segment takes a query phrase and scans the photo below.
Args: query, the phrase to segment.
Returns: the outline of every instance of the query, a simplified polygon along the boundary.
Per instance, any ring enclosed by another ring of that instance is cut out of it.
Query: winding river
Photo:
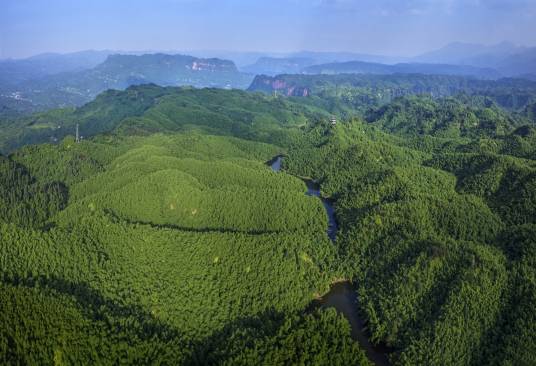
[[[350,281],[337,282],[331,286],[330,291],[319,299],[313,301],[310,308],[333,308],[347,319],[350,324],[352,338],[359,343],[361,347],[365,352],[369,360],[374,364],[380,366],[389,366],[390,364],[387,356],[390,351],[388,348],[380,345],[373,345],[369,340],[366,330],[365,321],[360,315],[358,311],[358,299],[357,294],[353,285]],[[337,230],[338,229],[333,206],[332,201],[321,196],[320,191],[320,185],[315,181],[306,179],[302,179],[307,185],[307,195],[312,196],[319,197],[324,205],[328,219],[328,223],[327,236],[334,242],[336,238]],[[277,156],[268,163],[274,172],[280,172],[283,156]]]

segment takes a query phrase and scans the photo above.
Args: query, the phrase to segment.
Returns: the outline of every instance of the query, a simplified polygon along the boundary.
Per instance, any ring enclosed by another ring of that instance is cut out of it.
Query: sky
[[[237,51],[288,52],[304,50],[323,51],[345,51],[396,56],[412,56],[441,47],[453,41],[490,44],[506,41],[529,46],[536,46],[536,0],[0,0],[0,58],[20,58],[46,52],[65,53],[89,49],[134,51],[165,50],[181,51],[188,50],[228,50]]]

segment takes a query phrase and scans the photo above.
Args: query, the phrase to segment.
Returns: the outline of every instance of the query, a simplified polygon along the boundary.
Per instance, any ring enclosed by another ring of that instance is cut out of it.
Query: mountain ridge
[[[78,106],[90,101],[100,93],[108,89],[117,89],[122,90],[132,85],[154,83],[164,86],[179,86],[188,85],[196,87],[246,88],[253,78],[240,72],[232,61],[213,58],[204,59],[186,55],[149,54],[139,55],[124,55],[114,54],[108,56],[103,62],[92,68],[80,71],[74,71],[45,76],[38,79],[26,81],[5,89],[2,94],[9,97],[25,100],[42,109],[63,107]]]
[[[376,74],[394,74],[398,73],[405,74],[425,74],[448,75],[473,76],[485,79],[497,79],[502,75],[495,70],[490,68],[485,68],[463,65],[440,64],[420,63],[399,63],[392,65],[359,61],[350,61],[348,62],[323,64],[306,67],[302,71],[307,74],[327,74],[348,73],[367,74],[365,73]]]
[[[470,65],[478,67],[488,67],[495,68],[505,76],[522,76],[526,74],[532,74],[536,73],[536,47],[519,46],[505,41],[500,43],[492,45],[473,44],[469,43],[455,42],[433,51],[427,52],[414,58],[413,61],[424,62],[449,63],[460,65]]]

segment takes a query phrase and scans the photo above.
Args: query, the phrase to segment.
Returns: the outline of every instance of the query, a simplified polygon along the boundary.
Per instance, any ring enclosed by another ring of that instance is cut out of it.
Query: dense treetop
[[[316,79],[313,96],[287,97],[211,89],[165,88],[150,84],[102,94],[94,101],[77,109],[51,111],[7,123],[1,134],[2,147],[11,154],[0,157],[0,318],[0,364],[243,364],[366,365],[371,363],[351,335],[349,322],[332,309],[314,309],[310,304],[336,281],[351,280],[359,299],[355,309],[365,321],[371,342],[390,346],[389,359],[395,365],[530,365],[536,363],[536,158],[535,123],[529,103],[513,107],[501,102],[500,93],[530,92],[531,84],[508,79],[495,84],[461,78],[405,76],[347,78],[347,91],[358,94],[373,84],[387,92],[395,84],[424,82],[423,87],[450,88],[453,82],[473,90],[469,94],[401,95],[383,101],[345,97],[332,80],[346,80],[340,75]],[[306,184],[299,177],[309,177],[321,184],[321,194],[334,204],[339,230],[335,243],[326,236],[327,217],[321,200],[306,195]],[[284,155],[283,172],[273,173],[265,163],[278,155]],[[86,138],[76,144],[72,135],[76,123]],[[48,139],[53,135],[58,143],[27,144]]]

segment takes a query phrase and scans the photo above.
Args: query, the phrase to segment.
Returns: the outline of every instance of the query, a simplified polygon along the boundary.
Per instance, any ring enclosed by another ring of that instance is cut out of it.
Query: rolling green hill
[[[301,318],[291,315],[307,306],[316,294],[324,292],[332,279],[335,251],[325,234],[326,218],[320,200],[305,195],[306,187],[300,179],[272,172],[263,162],[281,151],[278,147],[231,138],[191,133],[171,136],[157,135],[85,142],[78,144],[43,145],[20,150],[2,165],[2,178],[13,182],[1,197],[21,192],[22,197],[11,197],[43,213],[21,212],[17,215],[33,220],[18,224],[11,211],[2,212],[2,300],[3,328],[0,339],[17,345],[0,348],[2,362],[45,362],[52,359],[68,362],[110,363],[118,359],[128,363],[144,362],[205,363],[217,355],[203,353],[204,347],[229,347],[220,334],[247,331],[247,321],[271,322],[247,337],[272,342],[273,337],[319,336],[318,329],[336,338],[321,338],[327,353],[341,353],[340,359],[364,359],[357,346],[351,344],[348,325],[335,313],[323,312]],[[68,203],[51,188],[43,190],[43,198],[36,198],[31,194],[59,179],[65,181]],[[225,353],[236,360],[256,357],[257,350],[244,348],[237,353]],[[55,156],[55,163],[43,165],[42,156]],[[64,171],[65,164],[77,164],[78,171]],[[279,351],[270,346],[270,352],[285,354],[288,344]],[[25,328],[25,333],[11,333],[12,328]]]
[[[395,364],[467,365],[478,364],[532,364],[536,358],[535,318],[529,304],[535,296],[534,277],[535,220],[536,164],[533,155],[528,159],[502,155],[499,149],[494,152],[473,143],[471,139],[426,137],[430,142],[443,145],[441,149],[429,149],[427,144],[412,144],[425,137],[413,138],[409,134],[419,135],[419,130],[408,127],[403,138],[395,138],[377,129],[392,129],[384,124],[375,125],[358,120],[334,127],[320,126],[310,132],[306,142],[290,150],[286,166],[292,173],[316,177],[322,183],[323,193],[336,198],[336,213],[341,228],[337,241],[349,276],[357,281],[361,310],[367,314],[372,339],[386,344],[397,350],[390,356]],[[498,147],[508,139],[522,137],[516,132],[504,138],[486,139],[490,143],[497,142]],[[432,110],[441,110],[442,106],[436,106]],[[514,320],[515,326],[505,326]]]
[[[280,75],[272,77],[262,75],[256,76],[248,90],[295,97],[307,97],[308,102],[317,104],[334,113],[348,113],[353,110],[357,110],[364,114],[369,107],[377,107],[404,96],[423,95],[435,98],[458,96],[470,97],[479,100],[487,98],[501,107],[511,111],[520,111],[533,102],[536,94],[536,82],[520,79],[481,80],[469,77],[445,75],[396,74],[392,75],[339,74],[337,75]]]
[[[11,154],[0,157],[0,321],[0,364],[137,364],[230,365],[241,364],[370,365],[371,361],[354,335],[353,321],[330,309],[316,307],[314,300],[330,293],[331,284],[345,282],[357,296],[347,310],[366,324],[364,335],[395,365],[530,365],[536,363],[536,271],[536,167],[534,121],[527,108],[507,108],[495,98],[501,93],[511,93],[518,81],[471,85],[471,93],[446,97],[413,95],[384,100],[348,99],[327,79],[316,79],[311,97],[283,97],[240,91],[162,87],[146,85],[101,94],[94,101],[76,109],[53,110],[12,122],[2,129],[3,149]],[[409,80],[437,90],[451,90],[433,78],[395,76],[358,82],[377,82],[384,91]],[[333,242],[326,236],[328,221],[324,204],[335,209],[338,231]],[[322,200],[306,194],[308,187],[300,177],[309,177],[319,184]],[[275,173],[265,164],[275,156],[284,155],[282,172]],[[85,138],[78,144],[71,135],[77,123]],[[30,144],[55,137],[56,143]],[[330,122],[335,109],[337,122]]]
[[[133,86],[124,91],[111,90],[101,94],[93,101],[79,108],[55,110],[39,113],[27,117],[0,120],[2,131],[0,135],[0,151],[8,152],[19,146],[27,144],[57,141],[65,136],[75,134],[76,124],[79,125],[81,135],[88,137],[99,133],[108,132],[118,129],[126,133],[145,134],[153,132],[199,130],[220,134],[224,134],[270,142],[289,138],[285,130],[298,128],[305,125],[311,120],[328,116],[326,112],[314,106],[307,106],[287,100],[268,97],[236,90],[228,91],[217,89],[203,89],[164,87],[149,85]]]

